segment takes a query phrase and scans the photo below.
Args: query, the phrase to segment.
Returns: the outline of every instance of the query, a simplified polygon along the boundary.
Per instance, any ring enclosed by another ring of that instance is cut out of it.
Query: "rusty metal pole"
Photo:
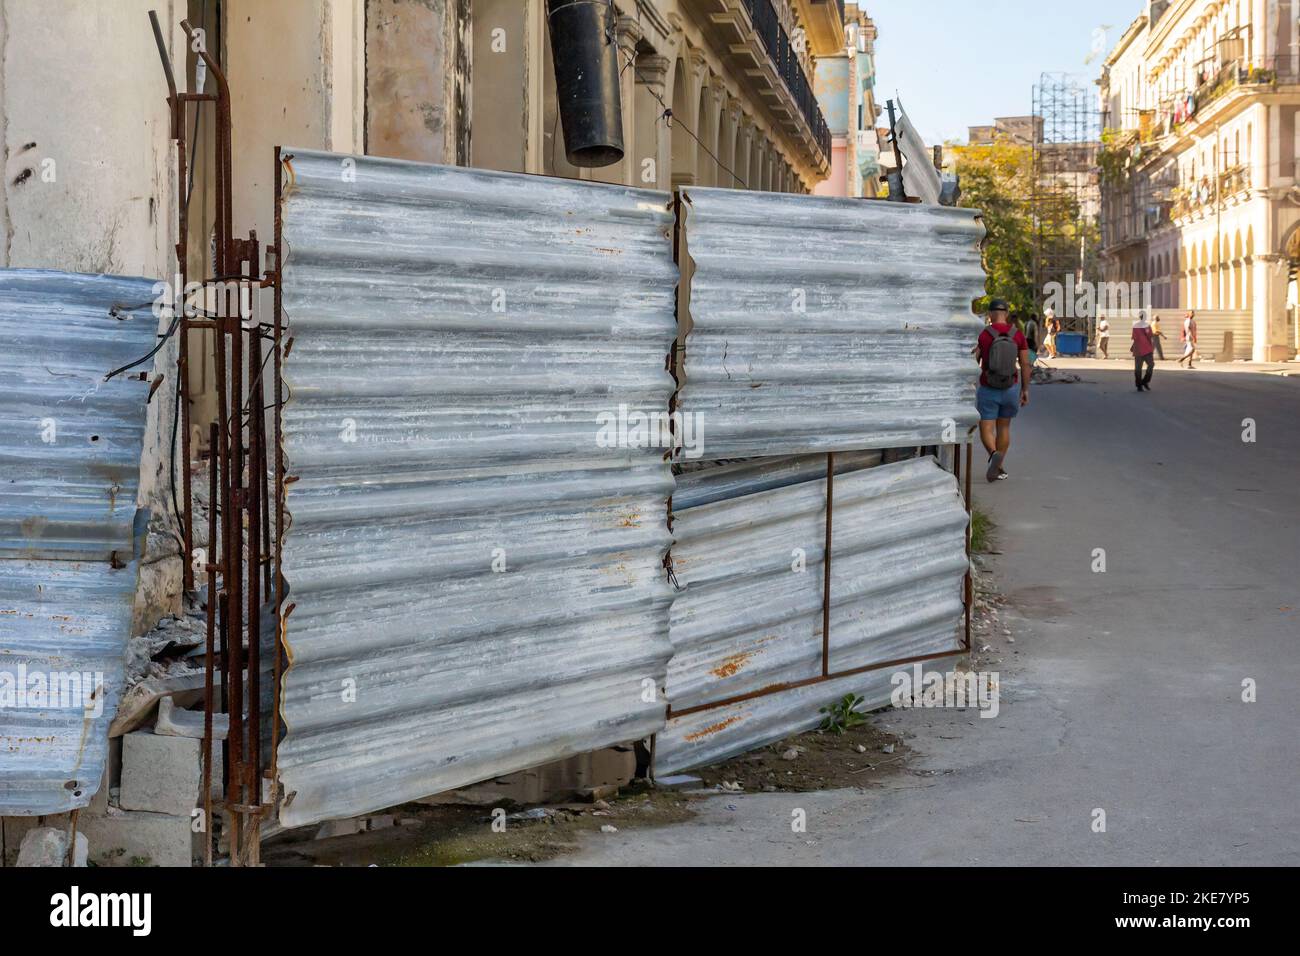
[[[282,379],[283,344],[282,297],[284,266],[282,227],[283,175],[282,163],[292,157],[282,157],[278,145],[275,149],[274,192],[274,244],[275,268],[273,292],[274,326],[273,361],[275,400],[274,423],[275,466],[274,479],[275,507],[274,564],[276,594],[275,599],[277,635],[273,665],[273,691],[270,768],[273,801],[278,787],[278,757],[280,700],[282,669],[282,648],[286,633],[287,616],[284,606],[284,579],[282,571],[285,483],[282,435],[283,384]]]
[[[249,408],[248,431],[249,435],[248,462],[247,512],[249,525],[247,545],[250,559],[247,566],[248,664],[248,784],[251,791],[249,804],[261,805],[260,689],[261,631],[260,625],[261,597],[261,561],[262,521],[265,470],[261,455],[262,446],[263,400],[260,376],[262,351],[259,327],[255,323],[249,331],[248,349],[250,382],[248,404]]]
[[[183,513],[180,517],[184,551],[183,568],[183,591],[190,592],[195,587],[192,563],[193,542],[191,477],[189,469],[190,449],[190,408],[191,402],[189,369],[189,318],[185,294],[187,280],[188,232],[188,214],[186,188],[188,159],[185,129],[190,97],[178,94],[174,73],[159,20],[155,11],[149,11],[149,17],[168,88],[168,102],[171,120],[171,137],[176,144],[177,154],[178,232],[176,245],[178,289],[176,306],[180,308],[177,371],[183,431],[181,446],[184,450],[182,457]],[[169,471],[169,485],[174,489],[174,471]]]
[[[972,649],[971,628],[973,597],[973,577],[971,565],[971,550],[973,529],[972,489],[971,479],[973,444],[972,435],[968,432],[966,444],[966,459],[964,472],[965,488],[964,496],[967,514],[966,541],[967,567],[964,586],[965,626],[965,648],[968,653]]]
[[[212,804],[211,800],[213,739],[215,608],[217,597],[216,573],[218,567],[215,562],[216,548],[216,504],[218,500],[218,468],[217,449],[219,445],[218,425],[211,422],[209,434],[210,449],[208,534],[206,567],[208,594],[206,614],[204,692],[203,785],[204,821],[204,865],[212,866]]]

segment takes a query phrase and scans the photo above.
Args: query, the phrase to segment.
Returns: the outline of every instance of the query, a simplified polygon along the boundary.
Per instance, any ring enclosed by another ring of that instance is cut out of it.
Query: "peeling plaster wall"
[[[365,148],[366,154],[441,164],[454,164],[456,127],[453,85],[450,81],[453,59],[446,52],[454,48],[453,23],[449,13],[449,0],[367,0],[365,12],[366,76]]]

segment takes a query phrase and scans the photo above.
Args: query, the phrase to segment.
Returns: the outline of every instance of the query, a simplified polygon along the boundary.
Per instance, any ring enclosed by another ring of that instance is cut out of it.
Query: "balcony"
[[[775,0],[696,0],[696,6],[704,12],[702,20],[714,45],[729,56],[737,73],[750,79],[749,91],[761,98],[782,129],[806,155],[810,164],[824,173],[830,169],[831,134],[816,100],[812,84],[781,20]]]
[[[846,41],[844,25],[845,21],[844,0],[794,0],[800,22],[807,36],[811,52],[818,57],[838,54],[843,51]]]
[[[1250,167],[1243,165],[1239,165],[1220,174],[1219,179],[1219,196],[1225,199],[1242,192],[1249,190],[1251,186],[1251,176]]]
[[[1175,108],[1187,94],[1168,96],[1160,111],[1156,124],[1158,135],[1167,135],[1177,132],[1185,123],[1193,121],[1218,101],[1238,92],[1264,92],[1281,86],[1300,84],[1300,56],[1284,56],[1254,59],[1239,58],[1205,65],[1197,75],[1197,80],[1193,90],[1195,106],[1190,116],[1182,116]]]

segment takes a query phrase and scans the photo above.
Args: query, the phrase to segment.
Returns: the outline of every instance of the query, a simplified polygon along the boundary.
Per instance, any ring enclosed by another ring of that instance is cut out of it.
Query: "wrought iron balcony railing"
[[[831,154],[831,134],[817,102],[813,87],[806,74],[796,52],[771,0],[745,0],[745,4],[754,28],[780,76],[809,126],[822,153],[828,160]]]

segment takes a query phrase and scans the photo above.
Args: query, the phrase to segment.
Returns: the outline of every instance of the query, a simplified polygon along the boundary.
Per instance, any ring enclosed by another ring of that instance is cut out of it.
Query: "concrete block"
[[[16,866],[21,867],[64,867],[67,861],[68,835],[66,831],[50,827],[37,827],[32,829],[24,836],[19,850]],[[73,865],[77,867],[87,866],[88,843],[84,834],[78,830],[75,842],[75,857]]]
[[[147,732],[134,732],[124,736],[120,804],[123,810],[176,815],[188,819],[191,811],[198,805],[201,789],[202,757],[202,742],[194,738],[157,735]]]
[[[163,696],[158,702],[158,713],[153,732],[158,735],[175,736],[203,739],[204,734],[205,717],[202,711],[187,710],[176,706],[172,698]],[[213,741],[225,739],[228,732],[229,716],[225,714],[213,714]]]
[[[348,819],[325,821],[318,830],[314,839],[318,840],[357,834],[365,831],[366,827],[364,818],[348,818]]]
[[[97,866],[120,867],[139,866],[190,867],[201,850],[201,838],[192,832],[192,822],[189,816],[132,811],[112,816],[88,818],[83,816],[79,822],[79,832],[85,834],[91,849],[91,858]]]

